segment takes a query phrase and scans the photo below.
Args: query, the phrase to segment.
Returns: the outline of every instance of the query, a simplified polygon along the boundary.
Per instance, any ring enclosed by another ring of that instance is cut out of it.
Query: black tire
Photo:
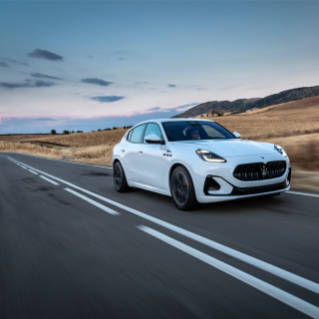
[[[192,180],[187,170],[183,166],[179,166],[174,169],[171,175],[170,180],[170,186],[172,197],[177,208],[181,210],[188,211],[198,207],[198,203],[196,197]]]
[[[130,187],[128,186],[124,170],[120,162],[119,163],[118,161],[114,163],[113,168],[113,177],[114,185],[115,189],[119,192],[126,192],[130,190]]]

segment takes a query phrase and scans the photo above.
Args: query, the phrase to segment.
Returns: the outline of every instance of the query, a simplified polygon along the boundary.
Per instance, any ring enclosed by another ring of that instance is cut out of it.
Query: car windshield
[[[163,124],[167,137],[169,141],[178,141],[199,140],[222,139],[230,139],[235,138],[231,133],[220,125],[214,122],[208,121],[178,121],[174,122],[164,122]]]

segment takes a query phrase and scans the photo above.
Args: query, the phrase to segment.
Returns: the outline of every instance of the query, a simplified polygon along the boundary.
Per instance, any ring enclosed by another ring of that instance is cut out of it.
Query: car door
[[[121,151],[125,154],[122,158],[127,179],[129,180],[136,181],[140,182],[141,180],[140,176],[142,171],[141,166],[141,158],[143,153],[142,148],[144,146],[143,141],[144,131],[146,127],[146,124],[143,124],[136,127],[129,133],[127,142],[125,148]]]
[[[164,154],[168,146],[159,144],[149,144],[145,141],[145,137],[151,134],[154,134],[163,139],[163,135],[157,123],[148,123],[143,137],[143,145],[141,148],[142,153],[139,160],[139,164],[141,167],[140,174],[141,182],[150,186],[160,188],[164,188],[164,176],[166,176],[167,169],[168,165],[168,161]]]

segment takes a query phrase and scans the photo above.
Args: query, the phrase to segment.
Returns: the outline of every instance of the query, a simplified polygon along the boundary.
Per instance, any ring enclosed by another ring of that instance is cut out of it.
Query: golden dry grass
[[[7,142],[15,142],[31,140],[47,137],[52,135],[50,134],[10,134],[8,135],[0,135],[0,141]]]
[[[240,132],[243,138],[254,139],[261,139],[282,136],[289,136],[319,132],[319,97],[313,97],[302,100],[278,105],[259,110],[248,112],[241,114],[220,117],[204,116],[204,118],[211,119],[224,126],[231,131],[235,131]]]
[[[115,130],[97,132],[81,133],[74,133],[66,135],[49,135],[49,136],[33,138],[32,141],[55,143],[61,144],[66,146],[75,147],[87,147],[103,145],[113,146],[119,142],[124,135],[127,129],[119,128]]]
[[[307,190],[319,192],[319,172],[311,172],[299,169],[298,167],[292,167],[292,172],[291,187],[294,188]]]
[[[27,154],[57,159],[61,159],[61,155],[73,155],[72,161],[84,162],[102,165],[111,165],[112,151],[113,147],[121,140],[127,130],[128,129],[119,128],[114,130],[98,132],[80,133],[76,133],[65,135],[22,135],[0,136],[0,152],[14,152]],[[47,145],[44,143],[53,143],[66,146],[64,147]],[[41,143],[40,145],[33,143]]]
[[[43,147],[43,146],[26,143],[12,142],[6,142],[0,141],[0,152],[7,152],[20,153],[55,159],[61,159],[61,155],[73,155],[72,161],[84,162],[97,164],[104,165],[110,165],[111,163],[112,154],[113,146],[106,145],[102,145],[79,148],[73,148],[69,147],[67,148]]]
[[[306,134],[308,135],[303,135],[287,137],[278,137],[276,138],[264,139],[265,143],[266,142],[277,144],[283,147],[287,153],[292,163],[297,166],[304,169],[309,170],[315,170],[319,171],[319,134]]]

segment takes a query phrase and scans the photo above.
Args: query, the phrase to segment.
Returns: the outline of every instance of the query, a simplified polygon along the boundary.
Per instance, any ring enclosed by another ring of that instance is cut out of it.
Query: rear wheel
[[[170,182],[171,193],[175,204],[178,209],[188,211],[186,210],[191,210],[198,206],[198,203],[196,199],[194,188],[191,178],[187,170],[181,166],[177,166],[174,170],[171,175]]]
[[[120,162],[117,161],[113,166],[113,177],[114,185],[115,189],[119,192],[126,192],[130,190],[130,187],[128,186],[124,170]]]

